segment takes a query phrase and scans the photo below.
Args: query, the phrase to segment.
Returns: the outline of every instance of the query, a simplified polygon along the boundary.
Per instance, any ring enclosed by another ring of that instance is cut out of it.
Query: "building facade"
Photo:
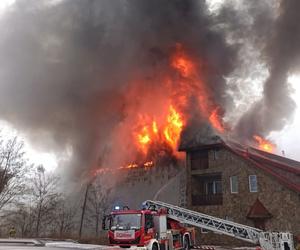
[[[214,216],[269,231],[291,231],[295,236],[300,235],[300,163],[289,159],[271,154],[252,148],[246,148],[235,143],[227,143],[220,141],[210,144],[203,144],[199,146],[187,147],[181,150],[186,152],[187,178],[186,186],[187,202],[187,208]],[[237,244],[238,242],[228,237],[202,231],[200,239],[205,244]]]
[[[113,177],[117,180],[110,198],[114,205],[125,205],[131,207],[129,208],[137,209],[141,208],[142,203],[147,200],[160,200],[177,205],[184,205],[186,195],[185,191],[186,183],[184,178],[185,176],[184,162],[179,162],[175,164],[156,165],[150,168],[135,168],[128,170],[127,169],[118,172],[119,178]]]

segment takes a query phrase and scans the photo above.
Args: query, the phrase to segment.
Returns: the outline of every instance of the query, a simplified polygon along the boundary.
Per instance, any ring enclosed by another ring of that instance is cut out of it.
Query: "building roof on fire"
[[[300,162],[281,156],[273,154],[251,147],[246,146],[236,142],[229,140],[224,140],[217,136],[213,136],[210,140],[206,139],[197,145],[194,143],[187,146],[180,145],[179,151],[186,151],[188,152],[201,149],[207,148],[211,148],[222,147],[227,149],[244,160],[248,162],[253,166],[257,168],[262,170],[273,177],[279,182],[288,188],[300,194]]]

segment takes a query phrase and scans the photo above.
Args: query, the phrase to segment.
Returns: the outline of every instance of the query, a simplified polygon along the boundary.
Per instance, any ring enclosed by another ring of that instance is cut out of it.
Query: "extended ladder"
[[[155,201],[147,200],[142,204],[148,209],[153,209],[157,210],[164,207],[167,211],[167,216],[170,218],[186,224],[216,232],[223,234],[249,242],[260,245],[264,250],[294,250],[293,237],[291,233],[287,232],[265,232],[259,229],[237,223],[215,217],[204,214],[159,201]]]
[[[259,242],[260,235],[262,232],[262,230],[225,220],[211,216],[197,212],[183,208],[162,202],[148,200],[143,203],[149,209],[153,209],[157,210],[161,208],[166,208],[167,210],[168,217],[177,221],[197,227],[209,230],[223,234],[233,237],[256,244],[260,243]]]

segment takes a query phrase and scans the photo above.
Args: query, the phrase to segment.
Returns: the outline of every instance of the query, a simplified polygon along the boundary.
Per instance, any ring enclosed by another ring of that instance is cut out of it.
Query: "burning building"
[[[204,136],[215,134],[230,134],[245,143],[253,141],[253,136],[267,137],[270,131],[281,129],[292,116],[295,106],[287,80],[288,74],[295,72],[299,49],[299,33],[298,16],[299,2],[295,0],[279,1],[272,6],[265,0],[258,4],[243,0],[238,7],[224,0],[218,12],[211,13],[209,1],[176,0],[128,1],[90,0],[85,2],[65,0],[59,1],[44,0],[37,2],[20,0],[13,4],[1,17],[0,30],[3,37],[0,47],[1,82],[4,88],[0,93],[0,118],[6,121],[25,133],[34,145],[57,153],[66,176],[73,180],[83,178],[99,169],[112,168],[116,169],[130,165],[141,165],[155,160],[158,153],[180,158],[177,148],[179,141],[189,140],[204,130]],[[262,78],[253,73],[249,63],[258,65],[258,71],[268,72]],[[253,77],[257,82],[259,93],[252,94],[258,89],[249,87],[249,81],[243,80]],[[287,46],[285,39],[292,36],[294,41]]]
[[[192,206],[192,195],[200,203],[199,195],[190,184],[204,179],[191,172],[190,156],[203,167],[209,165],[208,169],[192,170],[197,171],[209,171],[214,150],[191,153],[198,143],[191,143],[196,137],[209,146],[213,135],[232,138],[243,144],[255,145],[269,152],[273,151],[274,145],[265,139],[271,131],[282,129],[292,116],[295,106],[287,79],[289,75],[297,71],[299,62],[299,14],[300,2],[296,0],[275,1],[274,5],[267,0],[257,2],[243,1],[236,7],[232,1],[225,1],[218,12],[213,13],[208,9],[209,1],[179,0],[81,1],[19,0],[0,19],[0,31],[3,37],[0,44],[0,78],[1,82],[0,101],[0,117],[25,133],[34,145],[56,153],[65,176],[75,182],[97,175],[107,176],[112,173],[121,177],[107,178],[118,185],[126,193],[133,193],[137,200],[131,202],[135,207],[141,200],[156,197],[171,197],[167,188],[163,188],[168,181],[174,185],[172,202]],[[214,193],[226,187],[227,173],[222,176],[221,162],[212,180]],[[246,149],[238,155],[229,150],[225,155],[232,155],[243,161],[247,154]],[[184,153],[177,151],[179,145],[187,151],[187,176],[184,169]],[[187,181],[187,200],[174,193],[184,193],[185,177]],[[259,197],[259,201],[274,217],[276,213]],[[146,190],[144,196],[137,197],[136,190]],[[252,168],[260,183],[259,168]],[[252,160],[240,165],[241,169],[246,169],[245,164],[253,164]],[[210,202],[227,201],[225,196]],[[262,76],[256,73],[262,71],[267,73]],[[274,173],[275,180],[281,174]],[[221,154],[229,149],[225,147]],[[217,211],[222,208],[218,204]]]
[[[170,55],[167,59],[167,69],[158,72],[159,76],[154,80],[160,82],[159,88],[151,85],[150,89],[146,88],[146,93],[144,84],[140,85],[139,82],[134,82],[128,92],[128,103],[136,101],[136,97],[142,98],[139,106],[128,110],[128,115],[125,120],[117,130],[114,136],[114,141],[124,140],[124,134],[127,134],[125,142],[131,142],[131,145],[127,145],[126,150],[130,152],[132,162],[115,168],[109,167],[100,167],[93,171],[94,175],[115,172],[114,176],[121,175],[116,184],[116,192],[113,202],[121,202],[132,206],[138,206],[144,199],[159,198],[175,204],[185,205],[185,188],[184,155],[177,150],[183,133],[185,139],[194,134],[189,129],[193,114],[200,122],[204,124],[208,132],[224,133],[227,128],[222,119],[223,110],[219,104],[213,100],[214,93],[205,83],[204,77],[201,73],[201,66],[198,61],[188,54],[188,50],[180,43],[176,43],[170,50]],[[114,160],[118,159],[120,148],[114,148]],[[190,113],[191,106],[195,106],[195,112]],[[122,162],[114,161],[119,164]]]
[[[181,145],[179,150],[186,153],[185,162],[177,159],[170,160],[169,155],[164,159],[157,160],[153,165],[138,165],[120,169],[112,175],[119,177],[111,196],[112,205],[126,205],[132,208],[138,208],[144,200],[151,199],[158,200],[184,207],[210,215],[269,231],[290,231],[296,236],[300,234],[299,228],[300,186],[300,163],[296,161],[268,152],[272,145],[265,141],[256,147],[246,146],[228,139],[223,139],[217,135],[210,137],[194,137],[192,141]],[[200,231],[200,243],[213,244],[241,244],[232,238],[215,234],[207,231]],[[103,177],[112,177],[111,173]],[[265,143],[269,144],[266,148]]]
[[[274,109],[274,95],[288,105],[279,106],[282,112],[284,108],[293,111],[293,101],[288,98],[287,88],[277,87],[285,81],[286,72],[279,71],[283,74],[279,76],[273,70],[278,67],[276,59],[270,67],[270,76],[265,81],[262,99],[255,103],[234,122],[225,116],[229,109],[230,98],[225,77],[233,67],[230,63],[236,56],[232,47],[220,43],[222,50],[229,58],[228,65],[217,55],[212,52],[213,44],[206,43],[204,37],[215,37],[212,29],[205,30],[205,36],[199,35],[194,31],[200,22],[194,23],[198,16],[191,8],[193,4],[189,1],[182,5],[175,1],[174,8],[176,17],[182,17],[183,24],[169,16],[166,17],[171,24],[179,24],[173,31],[175,40],[165,42],[165,37],[154,46],[148,49],[146,58],[150,60],[151,67],[147,67],[140,71],[138,67],[132,70],[131,80],[127,82],[124,97],[124,116],[114,129],[110,139],[108,153],[103,155],[97,168],[93,169],[93,174],[114,170],[121,176],[116,183],[116,191],[113,195],[113,202],[129,204],[132,208],[138,206],[143,200],[155,198],[242,223],[272,230],[289,230],[299,235],[298,220],[290,220],[289,215],[283,215],[284,209],[279,208],[280,202],[273,204],[272,200],[287,199],[286,207],[293,215],[297,216],[299,204],[298,166],[290,167],[278,167],[292,164],[290,161],[273,155],[276,146],[264,138],[271,130],[279,128],[283,124],[275,119],[283,121],[289,112],[279,115]],[[233,138],[241,143],[259,148],[258,150],[228,142],[227,138]],[[286,22],[284,13],[277,21],[279,25],[276,35],[281,36],[281,22]],[[182,151],[186,151],[186,169],[184,162]],[[164,27],[163,17],[157,22]],[[287,11],[290,7],[282,4],[282,8]],[[155,4],[150,6],[146,4],[149,10],[153,10]],[[296,183],[288,184],[290,178]],[[272,58],[272,50],[267,51]],[[279,77],[273,82],[274,75]],[[279,48],[279,54],[285,49]],[[270,154],[264,153],[260,150],[270,152]],[[281,191],[277,198],[273,197]],[[177,151],[179,145],[181,153]],[[223,142],[220,138],[226,138]]]

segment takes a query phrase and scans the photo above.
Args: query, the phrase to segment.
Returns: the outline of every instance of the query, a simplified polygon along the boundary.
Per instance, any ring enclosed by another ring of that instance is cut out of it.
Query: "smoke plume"
[[[208,10],[205,1],[179,0],[116,0],[88,1],[72,0],[51,1],[19,0],[0,17],[0,117],[28,135],[32,143],[37,147],[54,152],[61,157],[60,167],[79,177],[98,165],[118,165],[125,161],[129,162],[134,152],[128,131],[134,126],[132,118],[138,111],[160,112],[160,97],[164,94],[160,88],[163,77],[160,72],[168,72],[176,78],[176,74],[170,68],[169,58],[179,44],[184,47],[189,57],[193,58],[210,93],[210,99],[221,107],[218,113],[223,114],[228,110],[235,110],[234,98],[228,93],[227,77],[240,67],[243,47],[236,42],[238,36],[247,40],[247,32],[240,34],[234,24],[243,24],[244,17],[227,4],[218,15],[212,15]],[[265,134],[272,130],[282,128],[295,106],[290,98],[286,78],[298,58],[299,52],[299,35],[298,16],[299,4],[297,0],[282,1],[278,18],[274,21],[265,18],[269,15],[254,15],[258,10],[249,5],[246,11],[253,10],[253,18],[257,21],[245,26],[249,31],[252,44],[257,44],[267,62],[271,74],[265,83],[262,99],[253,105],[251,109],[242,116],[234,130],[239,137],[248,138],[254,133]],[[184,112],[189,114],[185,134],[192,138],[203,123],[203,118],[195,106],[192,96]],[[263,35],[272,26],[271,36]],[[232,38],[233,42],[228,42],[230,34],[237,36]],[[268,11],[268,5],[261,4],[264,10]],[[176,83],[171,86],[176,91],[177,87]],[[67,155],[71,160],[65,160]],[[231,29],[232,33],[226,33]]]
[[[222,34],[211,31],[212,23],[208,17],[205,3],[201,1],[163,1],[159,0],[147,1],[134,0],[126,1],[93,1],[66,0],[55,3],[50,1],[18,0],[2,17],[0,30],[2,38],[0,42],[0,82],[1,86],[0,103],[0,117],[27,134],[35,145],[56,152],[69,153],[72,157],[70,162],[61,162],[62,167],[66,167],[76,175],[80,175],[88,169],[102,163],[108,151],[114,150],[117,157],[130,146],[123,138],[117,146],[113,138],[130,114],[127,107],[140,106],[140,97],[148,91],[158,92],[160,83],[156,75],[159,69],[169,70],[168,55],[177,43],[181,43],[196,60],[201,58],[205,81],[210,84],[214,99],[221,103],[225,103],[226,99],[223,94],[225,89],[225,83],[223,76],[231,71],[234,52],[226,43]],[[137,79],[143,80],[139,87],[141,96],[132,96],[129,100],[131,82]],[[153,99],[152,105],[156,106]]]
[[[235,128],[238,138],[249,139],[255,134],[266,136],[272,131],[282,129],[292,117],[296,105],[290,96],[291,89],[287,81],[289,74],[297,72],[296,65],[299,65],[300,47],[300,28],[299,23],[300,19],[298,12],[300,9],[300,2],[296,0],[288,0],[286,1],[281,1],[278,10],[278,17],[274,22],[270,22],[269,15],[261,16],[255,21],[253,33],[258,37],[257,41],[264,45],[261,56],[265,59],[268,67],[269,75],[263,86],[263,93],[262,98],[253,104],[250,108],[240,119]]]

